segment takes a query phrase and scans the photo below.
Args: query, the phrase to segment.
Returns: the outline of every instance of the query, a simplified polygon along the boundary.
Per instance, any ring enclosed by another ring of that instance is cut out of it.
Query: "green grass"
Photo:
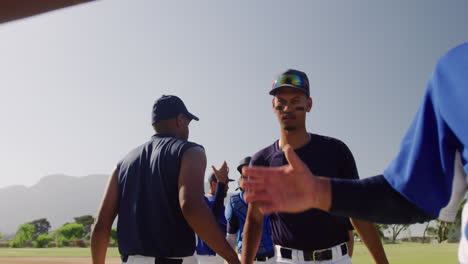
[[[457,256],[458,244],[443,244],[437,245],[414,243],[402,243],[398,244],[385,244],[384,247],[391,264],[446,264],[457,263]],[[16,249],[10,248],[0,248],[0,257],[90,257],[90,248],[47,248],[43,249],[27,248]],[[356,243],[354,254],[352,259],[354,264],[370,264],[374,263],[370,255],[365,246],[360,243]],[[119,257],[117,248],[108,248],[107,257]]]
[[[457,258],[458,244],[454,243],[436,245],[416,243],[401,243],[397,244],[383,244],[390,263],[393,264],[445,264],[458,263]],[[374,263],[366,247],[360,243],[356,243],[356,245],[353,257],[353,263],[358,264],[369,264]]]
[[[64,247],[66,248],[41,248],[43,249],[35,248],[0,248],[0,257],[90,257],[91,255],[90,248],[71,248]],[[118,249],[114,247],[115,248],[109,248],[107,254],[108,257],[119,257]]]

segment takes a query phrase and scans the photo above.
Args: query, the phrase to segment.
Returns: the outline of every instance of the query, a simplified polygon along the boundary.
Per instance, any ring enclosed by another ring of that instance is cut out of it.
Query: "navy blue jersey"
[[[314,250],[328,248],[339,244],[349,240],[348,230],[352,230],[352,226],[348,218],[332,215],[326,212],[316,209],[312,209],[301,213],[292,214],[288,213],[275,213],[270,216],[273,240],[275,244],[285,247],[303,250]],[[344,143],[336,139],[319,135],[311,134],[310,143],[294,151],[309,168],[313,174],[333,178],[337,178],[358,179],[358,174],[354,159],[350,151]],[[278,140],[275,143],[255,154],[252,158],[251,165],[276,167],[288,164],[284,153],[278,146]]]
[[[183,257],[193,255],[195,248],[195,235],[182,214],[179,203],[178,184],[181,158],[186,150],[199,145],[167,135],[156,134],[150,141],[130,152],[117,166],[118,172],[119,203],[118,212],[117,235],[120,254],[124,256],[129,255],[137,255],[167,257]]]
[[[229,228],[228,232],[232,234],[237,232],[237,245],[238,253],[242,252],[243,231],[246,220],[248,206],[243,197],[243,190],[241,193],[235,194],[230,197],[229,202],[226,208],[225,213]],[[262,235],[259,247],[256,256],[261,257],[269,256],[274,251],[273,247],[273,243],[271,235],[271,228],[269,218],[268,216],[264,216],[263,228]]]

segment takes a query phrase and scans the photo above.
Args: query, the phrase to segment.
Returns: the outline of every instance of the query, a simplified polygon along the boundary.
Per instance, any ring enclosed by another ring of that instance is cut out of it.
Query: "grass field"
[[[413,243],[403,243],[399,244],[385,244],[384,246],[390,263],[395,264],[446,264],[457,263],[457,254],[458,244],[444,244],[436,245]],[[15,262],[15,259],[28,257],[35,258],[41,257],[44,258],[81,258],[90,256],[90,248],[54,248],[38,249],[28,248],[22,249],[0,248],[0,264],[4,264],[27,263],[25,262]],[[369,264],[374,263],[367,250],[362,244],[357,243],[355,249],[353,257],[353,263],[358,264]],[[110,248],[107,255],[114,258],[119,256],[116,248]],[[4,260],[7,258],[12,260]]]

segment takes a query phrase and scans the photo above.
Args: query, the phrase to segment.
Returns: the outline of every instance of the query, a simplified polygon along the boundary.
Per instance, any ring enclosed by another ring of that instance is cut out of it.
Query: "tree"
[[[33,243],[33,246],[37,248],[43,248],[48,246],[50,242],[54,241],[53,240],[53,239],[50,235],[44,234],[40,234]]]
[[[57,228],[56,233],[61,235],[67,239],[71,240],[75,239],[79,239],[83,237],[85,233],[85,232],[84,228],[82,224],[73,223],[69,223],[64,225],[58,229]]]
[[[423,234],[422,244],[423,243],[425,243],[426,233],[428,232],[429,226],[431,222],[432,221],[428,221],[426,224]]]
[[[3,234],[1,232],[0,234],[0,239],[4,238],[3,237]]]
[[[437,227],[437,232],[438,242],[440,243],[443,241],[447,240],[448,236],[449,228],[450,230],[451,223],[439,220],[440,219],[436,219]]]
[[[112,245],[116,245],[117,243],[117,232],[116,228],[112,228],[111,230],[110,237],[110,244]]]
[[[383,239],[385,238],[384,231],[385,229],[383,224],[375,224],[376,227],[380,238]]]
[[[15,248],[24,247],[24,246],[27,242],[31,241],[33,236],[34,230],[34,225],[26,223],[27,224],[24,224],[20,225],[14,239],[11,241],[10,246]]]
[[[407,230],[409,226],[409,224],[399,225],[401,224],[382,224],[383,231],[384,230],[390,230],[391,233],[392,243],[395,243],[396,239],[401,232],[402,231]]]
[[[55,230],[54,234],[55,242],[58,247],[66,246],[71,242],[78,239],[82,238],[85,234],[85,232],[84,228],[82,224],[72,223],[68,223],[66,224],[65,224],[61,227],[56,230]]]
[[[75,217],[74,219],[76,223],[84,225],[83,226],[86,234],[88,234],[91,232],[91,228],[95,220],[93,216],[89,215],[83,215],[85,216]]]
[[[34,227],[33,239],[37,238],[39,235],[44,234],[48,234],[51,227],[50,223],[49,222],[46,218],[40,218],[42,219],[37,219],[29,223],[30,225],[31,223]]]

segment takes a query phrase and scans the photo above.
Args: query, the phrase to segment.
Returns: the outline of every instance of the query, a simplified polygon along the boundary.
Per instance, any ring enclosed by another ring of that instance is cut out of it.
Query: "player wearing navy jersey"
[[[312,109],[312,99],[309,92],[309,82],[305,73],[295,70],[287,70],[274,82],[270,94],[274,96],[272,103],[272,107],[281,127],[281,135],[280,139],[252,156],[251,165],[277,167],[287,164],[283,149],[288,144],[295,148],[301,158],[312,171],[331,177],[340,178],[357,179],[358,175],[353,156],[345,144],[337,139],[308,133],[306,129],[305,121],[306,113]],[[312,209],[295,214],[275,213],[270,215],[273,240],[276,246],[278,263],[324,263],[351,263],[353,240],[351,221],[378,264],[388,262],[375,226],[371,223],[345,217],[335,216],[320,210]],[[245,226],[242,255],[242,263],[252,263],[259,244],[263,221],[263,215],[258,209],[259,204],[250,203]]]
[[[399,153],[382,175],[360,180],[349,180],[331,179],[312,176],[321,174],[309,170],[289,146],[286,152],[289,165],[278,168],[254,167],[245,171],[251,178],[242,186],[250,191],[246,196],[246,200],[258,203],[262,212],[299,212],[312,208],[318,208],[338,215],[355,217],[383,223],[409,223],[422,222],[439,217],[445,220],[452,220],[467,190],[468,152],[468,42],[451,50],[439,60],[429,80],[423,100],[411,125],[402,141]],[[467,229],[468,207],[464,207],[462,221],[462,237],[459,250],[459,263],[468,263]]]
[[[216,251],[230,263],[239,263],[238,257],[227,242],[224,233],[213,227],[217,224],[213,215],[204,201],[203,180],[206,164],[206,157],[203,147],[188,141],[189,131],[189,122],[199,119],[189,112],[180,98],[173,96],[162,96],[153,104],[152,123],[156,133],[149,141],[134,149],[119,162],[110,179],[91,235],[91,247],[93,264],[104,264],[107,246],[113,221],[118,214],[117,231],[118,244],[123,263],[140,264],[148,263],[161,264],[178,264],[185,263],[194,264],[195,236],[194,231]]]

